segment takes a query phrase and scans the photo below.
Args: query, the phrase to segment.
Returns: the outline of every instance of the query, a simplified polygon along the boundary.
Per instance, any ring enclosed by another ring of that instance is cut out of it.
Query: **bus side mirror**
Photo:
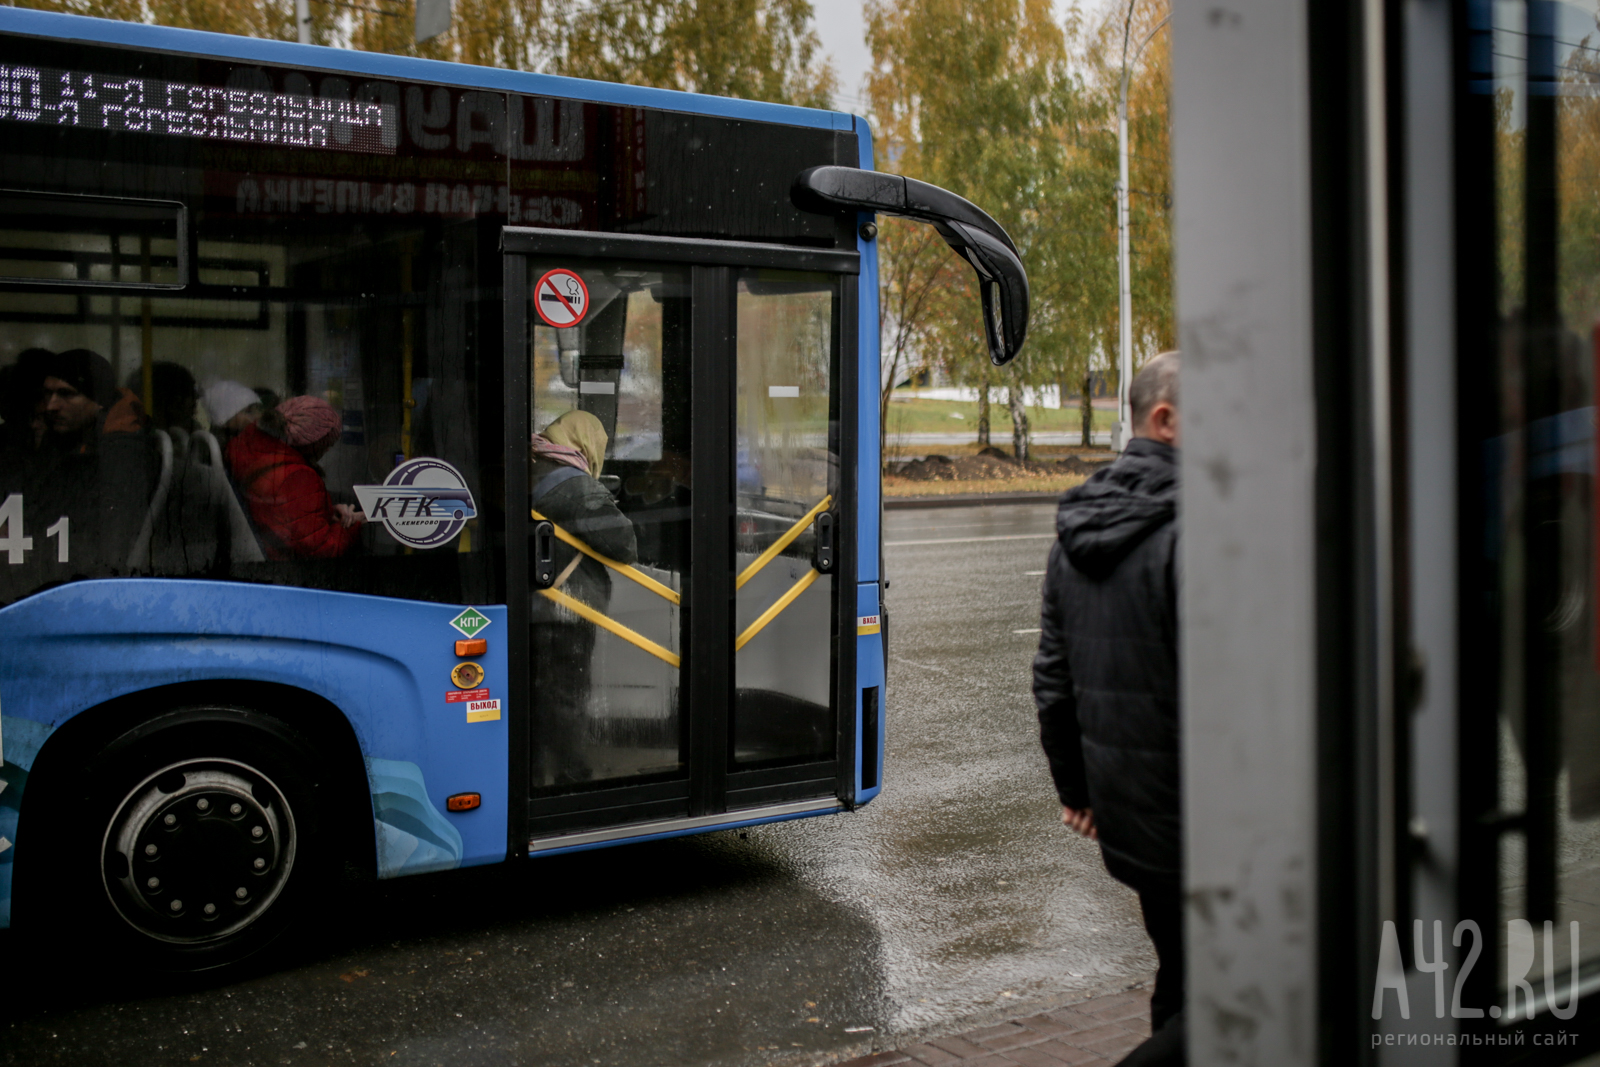
[[[895,215],[931,223],[950,247],[970,264],[978,277],[985,324],[985,333],[992,363],[1001,367],[1016,357],[1026,340],[1031,295],[1027,275],[1014,242],[994,219],[971,202],[947,190],[914,179],[844,166],[815,166],[799,173],[791,189],[791,199],[800,210],[835,215],[845,211],[867,211]]]

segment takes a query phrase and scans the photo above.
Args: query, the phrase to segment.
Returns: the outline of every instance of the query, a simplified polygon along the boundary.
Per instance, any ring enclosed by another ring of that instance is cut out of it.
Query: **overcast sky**
[[[824,52],[832,56],[840,87],[833,104],[839,110],[857,113],[865,111],[863,81],[872,59],[866,44],[861,0],[812,0],[816,27]],[[1080,0],[1081,7],[1087,12],[1095,12],[1113,6],[1120,8],[1123,0]],[[1070,9],[1071,0],[1055,0],[1058,10]]]
[[[857,113],[865,110],[862,83],[871,60],[865,41],[862,0],[812,0],[816,27],[824,51],[832,57],[839,80],[839,90],[834,99],[836,109]]]

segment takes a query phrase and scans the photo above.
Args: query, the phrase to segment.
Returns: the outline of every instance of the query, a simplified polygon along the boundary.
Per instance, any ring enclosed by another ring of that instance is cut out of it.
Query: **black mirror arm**
[[[949,246],[967,261],[977,275],[984,314],[986,340],[993,365],[1003,366],[1017,356],[1026,338],[1030,301],[1030,285],[1014,241],[991,216],[960,196],[916,179],[841,166],[823,166],[806,169],[797,176],[790,194],[797,207],[814,213],[835,215],[845,211],[869,211],[914,219],[932,224]]]

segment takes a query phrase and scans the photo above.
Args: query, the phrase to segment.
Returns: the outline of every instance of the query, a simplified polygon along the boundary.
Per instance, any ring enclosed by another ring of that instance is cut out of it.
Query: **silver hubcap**
[[[281,892],[294,863],[296,838],[293,816],[282,793],[268,777],[242,763],[215,758],[179,762],[154,773],[129,792],[118,807],[104,838],[101,869],[106,890],[119,915],[145,935],[176,944],[203,943],[236,933],[262,916]]]

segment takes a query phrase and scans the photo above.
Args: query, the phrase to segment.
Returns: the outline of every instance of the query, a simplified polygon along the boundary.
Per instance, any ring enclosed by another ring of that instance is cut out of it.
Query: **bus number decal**
[[[14,493],[8,495],[0,508],[0,527],[4,528],[5,536],[0,537],[0,551],[8,552],[8,563],[12,565],[22,564],[24,560],[24,553],[33,548],[33,538],[23,536],[23,495]]]
[[[57,563],[69,563],[69,520],[67,516],[62,516],[46,530],[46,538],[59,537],[57,549]]]
[[[34,549],[34,538],[24,535],[24,495],[11,492],[0,505],[0,552],[5,552],[9,565],[19,565],[25,563],[25,553]],[[50,538],[59,537],[56,556],[58,563],[69,563],[69,517],[61,516],[46,530],[45,537]]]

